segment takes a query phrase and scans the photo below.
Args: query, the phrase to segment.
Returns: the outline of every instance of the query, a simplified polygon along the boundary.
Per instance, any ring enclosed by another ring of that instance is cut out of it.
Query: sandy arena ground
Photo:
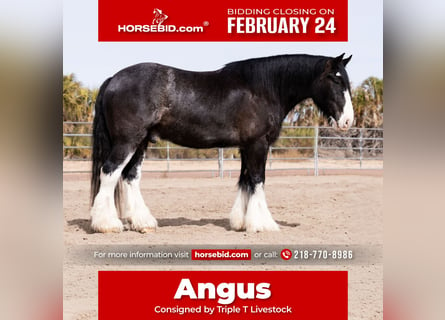
[[[251,244],[346,245],[381,246],[383,241],[382,195],[383,179],[381,175],[366,176],[362,175],[305,176],[268,176],[266,183],[266,196],[270,210],[281,228],[280,232],[250,234],[230,230],[228,217],[236,195],[236,178],[152,178],[147,175],[142,179],[141,186],[143,196],[153,215],[157,218],[159,227],[155,233],[145,234],[129,231],[118,234],[103,234],[91,233],[89,226],[89,174],[64,174],[64,189],[65,245],[67,252],[78,245],[93,244],[186,244],[195,245],[212,244],[247,245]],[[223,269],[228,270],[250,269],[257,270],[330,270],[337,269],[349,271],[349,320],[383,319],[382,292],[383,267],[381,256],[370,264],[337,266],[222,266],[169,266],[169,270]],[[154,266],[88,266],[72,263],[67,259],[64,265],[64,320],[97,319],[97,270],[158,270],[166,267]]]

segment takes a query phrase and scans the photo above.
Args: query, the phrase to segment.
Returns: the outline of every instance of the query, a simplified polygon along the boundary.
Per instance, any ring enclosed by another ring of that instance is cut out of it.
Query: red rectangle
[[[296,2],[291,0],[241,0],[215,1],[193,0],[185,1],[173,0],[169,1],[153,0],[99,0],[99,41],[348,41],[348,0],[342,0],[333,1],[327,0],[301,0]]]
[[[191,259],[194,260],[251,260],[251,249],[195,249],[191,251],[192,256]]]
[[[348,318],[348,278],[347,271],[99,271],[99,320],[130,319],[228,319],[226,318],[248,320],[253,319],[344,320]]]

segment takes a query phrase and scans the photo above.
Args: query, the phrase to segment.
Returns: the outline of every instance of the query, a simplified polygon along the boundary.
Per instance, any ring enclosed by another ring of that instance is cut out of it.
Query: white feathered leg
[[[274,220],[269,210],[266,202],[264,190],[263,183],[258,183],[255,187],[254,193],[251,195],[247,206],[247,210],[245,218],[245,223],[246,231],[251,233],[262,231],[280,231],[278,224]]]
[[[237,231],[246,229],[245,228],[245,216],[247,208],[248,199],[248,195],[246,191],[242,190],[242,188],[239,188],[235,201],[230,214],[230,224],[232,229]]]
[[[100,179],[100,188],[94,200],[94,202],[90,212],[91,214],[91,226],[94,231],[103,233],[114,232],[120,232],[124,229],[122,223],[118,216],[118,213],[114,201],[114,190],[121,176],[121,174],[124,168],[130,160],[133,154],[132,152],[113,172],[106,174],[101,170]]]
[[[142,233],[150,232],[155,230],[157,226],[157,222],[155,218],[151,215],[149,208],[146,206],[140,191],[141,165],[137,166],[137,174],[135,178],[129,181],[126,178],[123,182],[124,208],[122,218],[126,218],[130,222],[132,230],[138,231]]]

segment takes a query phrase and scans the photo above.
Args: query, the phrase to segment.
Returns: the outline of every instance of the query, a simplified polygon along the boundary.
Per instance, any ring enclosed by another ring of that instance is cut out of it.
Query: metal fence
[[[338,131],[329,127],[309,127],[283,126],[280,136],[276,143],[269,148],[266,171],[302,171],[306,174],[318,175],[341,170],[383,170],[383,128],[352,128],[345,132]],[[207,172],[220,177],[238,175],[240,166],[239,152],[237,148],[199,149],[192,149],[179,146],[166,141],[161,142],[148,146],[142,171],[166,173],[173,172]],[[91,144],[91,122],[64,122],[63,142],[64,164],[64,173],[71,172],[90,172],[90,165],[85,164],[90,160]]]

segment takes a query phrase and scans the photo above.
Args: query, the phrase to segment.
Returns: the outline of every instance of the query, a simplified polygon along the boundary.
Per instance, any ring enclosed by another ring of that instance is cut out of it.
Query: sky
[[[87,87],[96,88],[107,78],[127,66],[142,62],[154,62],[168,65],[187,70],[202,71],[215,70],[232,61],[281,54],[289,54],[300,53],[331,56],[337,56],[344,52],[347,56],[354,55],[347,69],[353,87],[359,86],[369,76],[383,77],[383,0],[364,1],[360,0],[349,0],[349,42],[269,42],[265,43],[253,42],[194,42],[98,42],[97,18],[98,12],[97,1],[85,0],[65,0],[63,11],[63,74],[74,73],[77,80]]]

